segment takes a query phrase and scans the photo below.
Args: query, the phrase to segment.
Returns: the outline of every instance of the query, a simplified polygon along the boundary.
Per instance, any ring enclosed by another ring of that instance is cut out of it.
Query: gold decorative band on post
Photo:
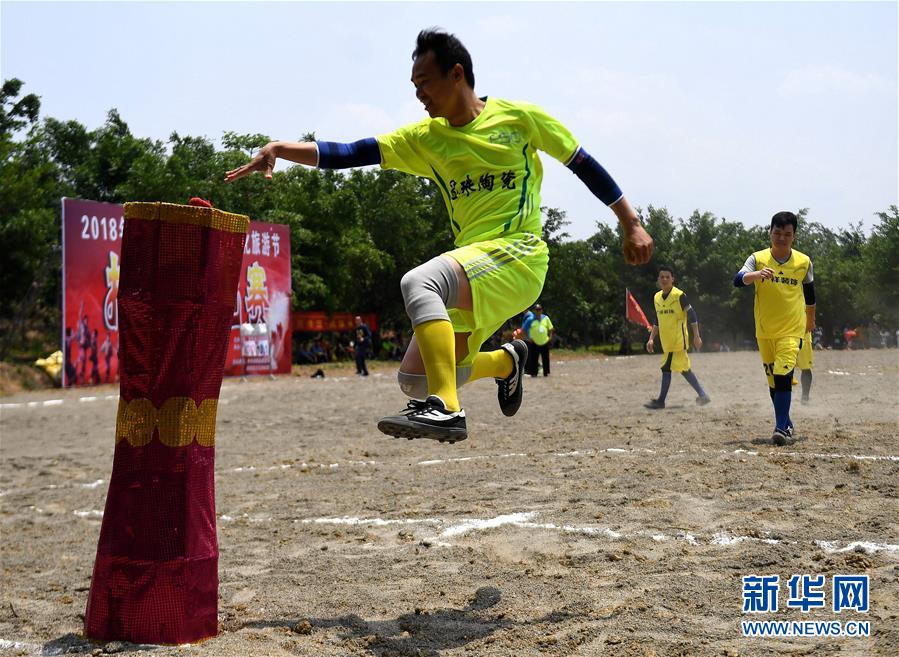
[[[150,221],[160,221],[179,224],[189,224],[235,233],[245,234],[249,226],[249,217],[245,215],[235,214],[212,208],[155,202],[130,202],[124,204],[124,215],[126,219],[140,219]]]
[[[158,410],[149,399],[137,398],[130,401],[119,400],[115,441],[117,445],[123,439],[136,448],[147,445],[152,439],[157,429],[160,442],[170,447],[183,447],[191,444],[195,437],[198,444],[205,447],[213,447],[215,443],[215,427],[218,399],[205,399],[197,406],[190,397],[170,397]]]

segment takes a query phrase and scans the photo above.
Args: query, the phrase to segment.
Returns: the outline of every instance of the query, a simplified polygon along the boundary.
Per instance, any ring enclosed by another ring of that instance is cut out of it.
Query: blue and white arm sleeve
[[[613,204],[622,198],[623,194],[621,190],[606,170],[582,148],[578,148],[575,154],[566,166],[585,184],[595,196],[608,206]]]
[[[315,141],[319,155],[318,168],[325,169],[340,169],[380,164],[381,160],[380,148],[375,138],[367,138],[350,143],[343,143],[323,141]]]
[[[740,271],[735,276],[733,280],[733,285],[736,287],[745,287],[746,285],[743,281],[744,274],[756,271],[756,263],[755,254],[753,254],[748,257]]]

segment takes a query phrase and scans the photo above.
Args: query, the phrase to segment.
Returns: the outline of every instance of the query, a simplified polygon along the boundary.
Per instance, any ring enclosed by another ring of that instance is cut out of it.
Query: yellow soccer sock
[[[471,374],[468,380],[471,381],[488,377],[503,379],[507,377],[512,373],[513,365],[513,361],[511,356],[504,348],[489,352],[479,352],[475,357],[472,366]]]
[[[428,386],[428,395],[438,395],[445,403],[447,410],[456,411],[461,409],[457,394],[456,381],[455,336],[451,322],[445,320],[431,320],[415,326],[414,332],[425,369]]]

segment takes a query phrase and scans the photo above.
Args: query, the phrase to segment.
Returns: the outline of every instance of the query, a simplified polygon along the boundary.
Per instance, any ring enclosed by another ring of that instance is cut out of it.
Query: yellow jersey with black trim
[[[541,151],[566,164],[578,150],[578,143],[564,126],[536,105],[488,97],[481,113],[465,126],[453,127],[443,118],[428,119],[400,128],[394,132],[376,137],[381,152],[381,166],[428,178],[438,185],[447,208],[456,247],[518,233],[541,235],[540,193],[543,171],[537,152]]]
[[[688,347],[687,314],[681,305],[681,297],[685,294],[682,290],[673,286],[667,297],[663,297],[663,291],[659,290],[654,297],[654,303],[662,349],[665,352],[687,351]]]
[[[794,249],[786,262],[779,263],[768,248],[754,253],[756,272],[767,267],[773,270],[774,276],[770,279],[761,279],[755,282],[754,312],[757,338],[770,339],[785,337],[803,338],[806,333],[805,299],[802,285],[808,276],[812,263],[808,256]]]

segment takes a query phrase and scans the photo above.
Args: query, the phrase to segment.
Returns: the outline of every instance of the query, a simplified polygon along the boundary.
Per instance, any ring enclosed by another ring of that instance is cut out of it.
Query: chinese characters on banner
[[[291,269],[289,232],[287,225],[251,222],[245,245],[241,276],[239,280],[225,373],[234,376],[247,374],[288,373],[291,367]],[[241,325],[254,325],[265,324],[270,331],[256,331],[248,337],[245,327],[242,353]]]
[[[348,312],[339,312],[329,315],[323,311],[298,311],[293,313],[293,325],[294,331],[303,332],[319,332],[332,331],[336,332],[351,331],[355,329],[355,315]],[[376,332],[378,328],[378,315],[374,313],[361,313],[359,316],[372,332]]]
[[[65,387],[117,382],[118,378],[118,287],[120,272],[120,246],[124,224],[123,205],[64,198],[62,202],[63,278],[63,310],[62,349],[64,357],[63,383]],[[291,359],[290,310],[291,285],[289,232],[286,226],[252,221],[246,242],[225,370],[226,375],[244,374],[240,350],[239,324],[268,322],[271,326],[271,344],[265,344],[266,353],[271,350],[274,373],[289,372]],[[268,355],[248,359],[247,372],[269,371],[269,359]]]

